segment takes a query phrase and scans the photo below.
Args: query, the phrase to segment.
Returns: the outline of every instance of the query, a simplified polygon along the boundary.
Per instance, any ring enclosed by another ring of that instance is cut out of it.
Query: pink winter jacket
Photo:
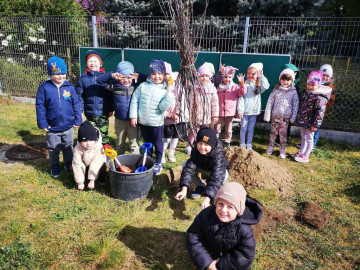
[[[246,86],[247,85],[243,84],[238,85],[233,82],[230,83],[232,84],[226,85],[222,83],[218,86],[217,91],[219,102],[219,117],[223,117],[234,116],[236,115],[237,103],[238,98],[244,96],[247,91]]]
[[[75,182],[78,184],[83,184],[85,180],[85,175],[86,167],[89,166],[88,177],[89,180],[97,180],[99,175],[100,170],[106,160],[105,153],[104,155],[101,134],[95,145],[90,149],[84,149],[81,145],[79,141],[74,149],[72,165],[73,167]]]
[[[264,117],[264,121],[270,121],[270,119],[274,117],[277,118],[289,118],[291,123],[295,123],[296,118],[299,106],[299,100],[297,92],[295,87],[291,86],[287,89],[286,89],[281,86],[277,86],[270,95],[265,110]]]

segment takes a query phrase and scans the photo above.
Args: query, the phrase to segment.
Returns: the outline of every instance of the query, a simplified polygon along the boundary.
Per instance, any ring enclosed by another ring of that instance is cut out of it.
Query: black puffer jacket
[[[254,259],[255,255],[255,240],[251,226],[258,223],[262,216],[262,210],[260,204],[254,199],[247,197],[245,210],[243,215],[228,223],[221,223],[215,212],[215,206],[208,207],[200,212],[187,232],[187,249],[192,260],[199,269],[206,269],[215,260],[219,259],[216,265],[218,270],[244,270],[248,268]]]
[[[220,140],[217,138],[217,144],[207,155],[203,155],[198,151],[196,145],[192,150],[190,158],[186,163],[185,167],[183,168],[180,180],[179,187],[185,186],[190,187],[192,177],[195,173],[197,166],[206,171],[211,171],[211,175],[209,180],[207,180],[207,186],[206,184],[204,195],[210,198],[213,203],[216,194],[218,190],[222,185],[226,174],[226,170],[230,168],[227,160],[223,153],[223,146]]]

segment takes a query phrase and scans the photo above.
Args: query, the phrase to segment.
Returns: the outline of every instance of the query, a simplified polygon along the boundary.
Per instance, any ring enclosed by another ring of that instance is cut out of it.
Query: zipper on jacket
[[[60,121],[60,125],[62,121],[61,120],[63,119],[62,110],[61,97],[60,93],[60,89],[61,85],[60,86],[56,85],[55,86],[57,87],[59,100],[60,106],[60,116],[61,114]],[[61,127],[62,129],[64,128],[62,127]],[[61,124],[60,126],[62,126]]]

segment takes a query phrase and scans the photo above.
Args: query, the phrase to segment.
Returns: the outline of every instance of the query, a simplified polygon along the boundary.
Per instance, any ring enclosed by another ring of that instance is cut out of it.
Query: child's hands
[[[136,84],[139,77],[139,74],[137,73],[133,73],[132,75],[135,82]]]
[[[137,123],[137,118],[131,118],[130,121],[131,126],[136,127]]]
[[[236,116],[240,119],[244,118],[243,117],[243,114],[240,113]]]
[[[177,193],[174,198],[179,201],[185,198],[187,194],[187,187],[185,186],[183,186],[180,192]]]
[[[317,128],[313,126],[311,126],[310,129],[310,131],[315,132],[317,131]]]
[[[122,74],[115,72],[117,73],[112,73],[112,77],[115,79],[120,80],[122,76]]]
[[[220,72],[222,75],[225,71],[225,64],[221,64],[220,67]]]
[[[259,78],[263,77],[263,70],[259,70],[258,73]]]
[[[201,207],[203,209],[208,208],[206,207],[210,206],[210,198],[209,197],[205,197],[204,201],[202,202]]]
[[[239,84],[244,84],[245,83],[244,78],[244,74],[241,73],[237,75],[238,80]]]
[[[46,132],[49,132],[49,129],[47,128],[42,129]]]
[[[218,117],[214,116],[213,118],[212,116],[212,123],[216,124],[218,121]]]
[[[208,270],[217,270],[217,269],[216,265],[219,260],[218,258],[217,260],[215,260],[211,263],[207,269]]]
[[[109,112],[108,117],[109,117],[113,116],[114,112]]]

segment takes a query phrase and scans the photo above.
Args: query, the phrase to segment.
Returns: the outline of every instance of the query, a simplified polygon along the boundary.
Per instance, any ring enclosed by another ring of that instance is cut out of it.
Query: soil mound
[[[21,161],[25,161],[37,159],[46,158],[48,157],[48,153],[47,149],[46,142],[32,142],[25,144],[21,144],[15,145],[8,149],[5,153],[6,158],[10,160]]]
[[[292,190],[294,180],[292,174],[285,166],[278,162],[267,157],[262,156],[255,151],[251,151],[238,147],[234,146],[226,149],[225,154],[230,165],[230,169],[229,172],[231,177],[231,181],[235,181],[240,183],[246,187],[247,186],[257,187],[266,189],[277,190],[280,195],[288,195]]]

